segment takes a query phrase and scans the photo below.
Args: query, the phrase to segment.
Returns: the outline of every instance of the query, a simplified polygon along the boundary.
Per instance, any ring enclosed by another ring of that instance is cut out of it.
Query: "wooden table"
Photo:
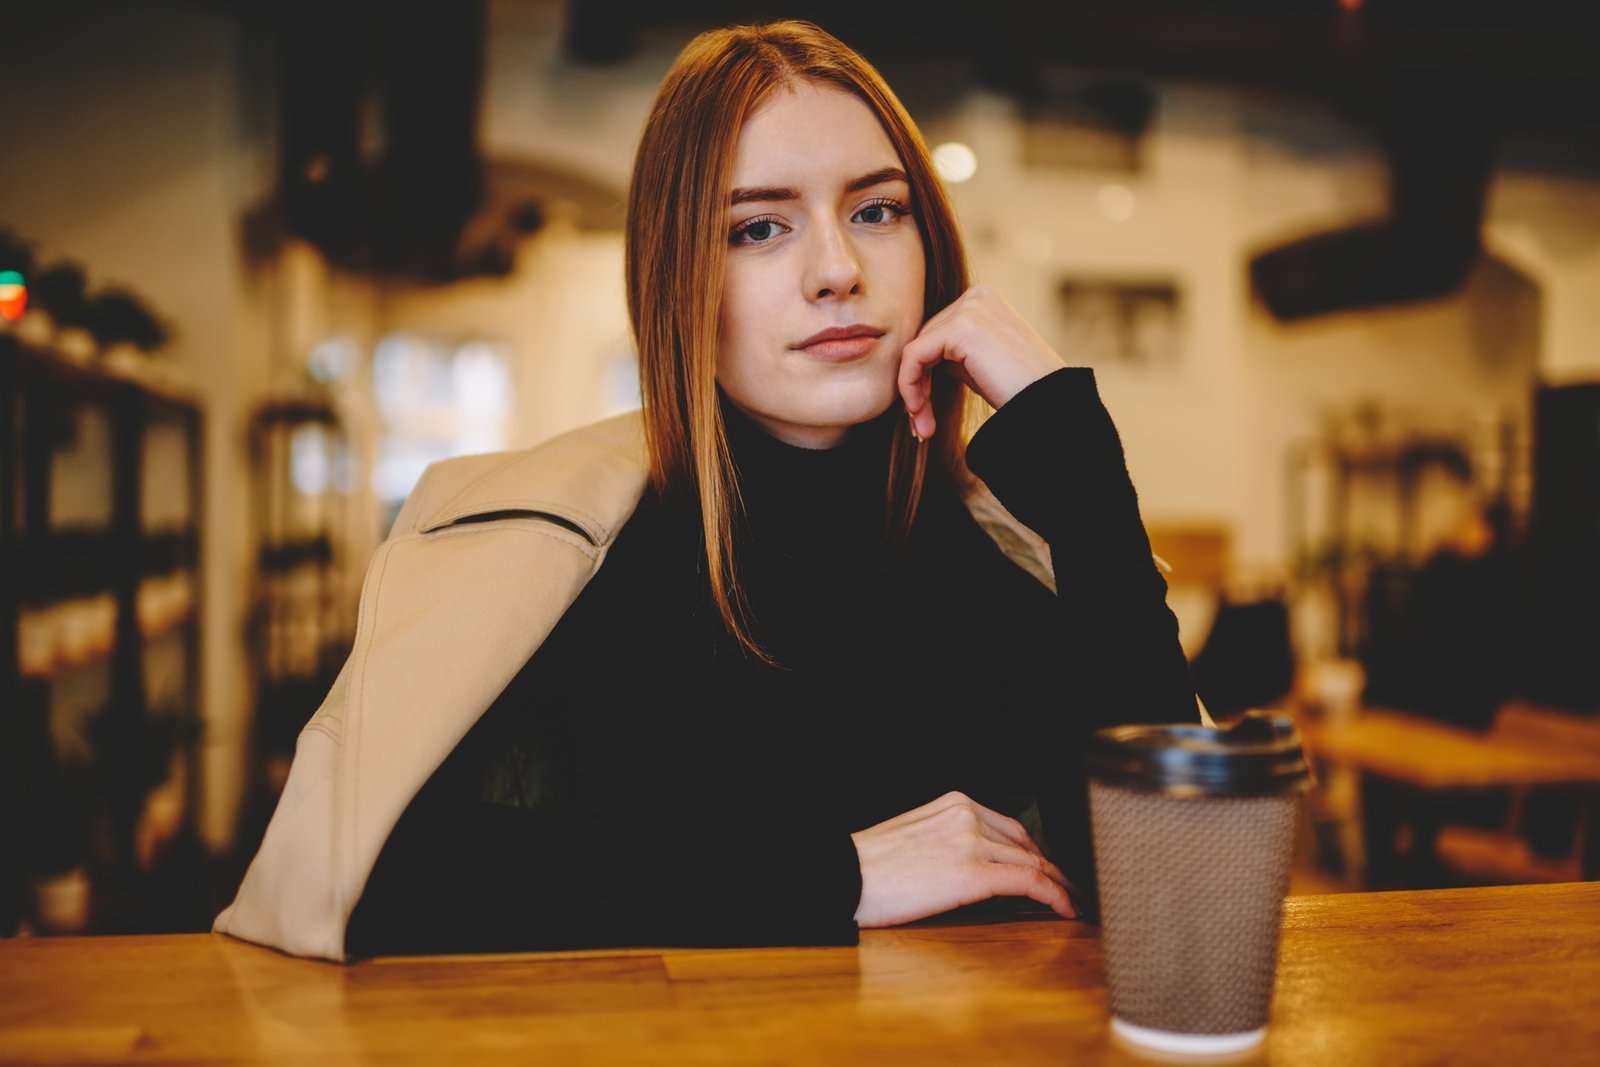
[[[1369,855],[1377,852],[1373,838],[1386,831],[1384,818],[1397,814],[1404,820],[1427,823],[1431,817],[1426,806],[1410,803],[1413,798],[1406,792],[1442,794],[1525,787],[1573,786],[1579,789],[1595,831],[1585,837],[1579,868],[1585,880],[1600,876],[1600,753],[1467,730],[1401,712],[1366,708],[1357,714],[1332,720],[1298,716],[1296,720],[1306,748],[1317,762],[1329,761],[1354,768],[1364,775],[1399,787],[1400,791],[1385,794],[1402,812],[1364,812]],[[1432,824],[1417,828],[1415,853],[1405,861],[1416,871],[1430,865],[1432,836],[1439,828]]]
[[[1577,749],[1541,745],[1467,730],[1397,711],[1370,709],[1335,720],[1297,716],[1296,721],[1307,748],[1317,755],[1353,765],[1359,769],[1422,788],[1440,790],[1523,786],[1586,785],[1600,782],[1600,754]]]
[[[361,1061],[676,1064],[824,1063],[831,1067],[941,1063],[1074,1065],[1147,1062],[1109,1037],[1098,931],[1085,924],[1031,916],[1018,920],[865,931],[859,948],[635,951],[381,960],[344,967],[295,959],[215,935],[0,941],[0,1061],[96,1062]],[[1265,1045],[1233,1062],[1289,1064],[1559,1064],[1600,1062],[1600,885],[1570,885],[1298,897],[1287,902],[1273,1025]]]

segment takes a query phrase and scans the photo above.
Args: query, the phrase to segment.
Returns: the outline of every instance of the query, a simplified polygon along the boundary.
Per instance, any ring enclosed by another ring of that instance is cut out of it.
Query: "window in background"
[[[503,342],[483,339],[457,340],[398,333],[387,336],[376,345],[373,367],[374,393],[383,427],[373,474],[374,491],[382,505],[381,530],[387,530],[399,508],[429,463],[453,456],[506,448],[507,426],[514,401],[510,346]]]

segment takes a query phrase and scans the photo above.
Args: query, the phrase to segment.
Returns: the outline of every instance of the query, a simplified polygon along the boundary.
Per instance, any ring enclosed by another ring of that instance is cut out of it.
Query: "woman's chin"
[[[805,405],[817,421],[839,426],[850,426],[872,421],[889,409],[898,399],[894,379],[885,380],[864,380],[848,383],[837,383],[840,387],[818,391],[812,402]]]
[[[885,397],[862,398],[851,403],[840,403],[821,408],[808,420],[815,425],[836,427],[843,430],[871,422],[883,415],[894,403],[896,398],[892,394]]]

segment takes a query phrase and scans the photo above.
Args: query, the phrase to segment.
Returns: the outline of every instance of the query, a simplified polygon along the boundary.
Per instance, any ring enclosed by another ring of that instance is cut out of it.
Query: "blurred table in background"
[[[941,923],[863,932],[859,948],[654,950],[385,959],[345,967],[293,958],[216,935],[0,940],[0,1061],[481,1062],[680,1064],[827,1063],[831,1065],[907,1063],[1110,1064],[1146,1062],[1109,1035],[1099,931],[1084,923],[1028,917],[1004,921]],[[1295,897],[1287,901],[1273,1021],[1265,1046],[1227,1062],[1280,1064],[1594,1063],[1600,1035],[1600,885],[1585,884]]]
[[[1319,768],[1330,765],[1357,770],[1369,784],[1378,784],[1394,811],[1362,811],[1364,845],[1370,862],[1383,852],[1376,838],[1392,831],[1394,821],[1427,823],[1429,799],[1499,790],[1515,790],[1538,787],[1570,787],[1578,791],[1583,809],[1573,873],[1588,881],[1600,876],[1600,845],[1593,831],[1600,813],[1600,751],[1563,737],[1542,737],[1536,732],[1499,726],[1486,733],[1474,732],[1394,710],[1368,708],[1329,718],[1296,716],[1303,741]],[[1434,825],[1411,826],[1414,853],[1403,861],[1413,870],[1422,870],[1433,862]],[[1501,722],[1519,718],[1519,707],[1501,713]],[[1581,724],[1582,717],[1568,716]]]

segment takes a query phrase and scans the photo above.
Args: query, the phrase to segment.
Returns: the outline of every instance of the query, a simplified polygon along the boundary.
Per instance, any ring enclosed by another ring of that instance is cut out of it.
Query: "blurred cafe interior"
[[[976,278],[996,286],[1070,363],[1092,366],[1118,427],[1200,694],[1218,720],[1263,707],[1295,715],[1318,776],[1302,807],[1292,893],[1593,880],[1600,784],[1600,66],[1581,4],[1445,5],[1404,0],[1114,0],[858,10],[841,4],[633,3],[622,0],[285,0],[68,0],[10,8],[0,29],[0,450],[0,934],[202,931],[232,893],[282,789],[295,741],[351,646],[364,567],[422,468],[447,455],[526,447],[640,402],[623,289],[623,200],[640,123],[669,61],[696,31],[728,22],[805,16],[844,38],[878,65],[923,129],[959,214]]]

